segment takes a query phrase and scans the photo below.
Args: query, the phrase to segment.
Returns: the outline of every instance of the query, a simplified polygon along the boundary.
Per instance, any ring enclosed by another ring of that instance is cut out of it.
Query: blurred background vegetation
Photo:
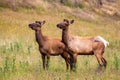
[[[81,17],[86,19],[87,18],[92,18],[96,16],[96,14],[99,14],[109,16],[109,18],[111,17],[113,19],[120,19],[119,16],[120,18],[120,9],[119,4],[120,6],[120,0],[0,0],[0,7],[9,8],[15,11],[19,10],[19,8],[31,8],[29,9],[33,8],[31,9],[41,8],[45,8],[45,10],[48,10],[49,7],[49,10],[63,9],[64,11],[68,12],[70,11],[66,9],[66,7],[73,8],[75,9],[71,11],[71,14],[77,17],[78,17],[82,18]],[[95,16],[92,15],[94,14]]]

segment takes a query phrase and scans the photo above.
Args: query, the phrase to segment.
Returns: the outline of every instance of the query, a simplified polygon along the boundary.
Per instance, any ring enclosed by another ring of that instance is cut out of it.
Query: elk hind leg
[[[105,58],[102,57],[102,61],[105,68],[106,68],[107,64],[107,60],[106,62]]]
[[[98,67],[99,71],[102,71],[102,67],[104,66],[104,61],[103,63],[104,60],[102,56],[103,55],[97,54],[95,55],[99,64],[99,69]]]

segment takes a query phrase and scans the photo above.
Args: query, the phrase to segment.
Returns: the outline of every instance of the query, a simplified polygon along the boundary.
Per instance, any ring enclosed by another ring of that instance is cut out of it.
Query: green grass
[[[120,29],[119,22],[99,21],[88,21],[77,18],[70,15],[65,12],[53,12],[47,11],[41,8],[33,9],[25,9],[21,8],[17,11],[13,11],[9,9],[0,8],[0,80],[52,80],[118,80],[120,79],[119,75],[120,75],[120,35]],[[46,24],[43,26],[42,30],[45,35],[58,38],[61,38],[61,30],[59,30],[56,26],[57,23],[61,22],[64,18],[73,19],[75,20],[75,23],[70,26],[70,30],[72,34],[80,36],[94,36],[98,35],[102,36],[107,40],[111,43],[110,44],[106,49],[104,56],[108,62],[108,65],[106,71],[102,74],[96,73],[96,70],[98,66],[97,60],[96,60],[95,56],[78,56],[77,67],[77,71],[75,72],[66,72],[66,68],[64,60],[59,56],[53,57],[51,57],[50,62],[50,66],[48,71],[44,71],[42,67],[41,55],[40,54],[38,50],[38,46],[35,40],[34,31],[28,28],[28,24],[33,22],[36,20],[46,20]],[[40,11],[38,10],[42,10],[42,12]]]

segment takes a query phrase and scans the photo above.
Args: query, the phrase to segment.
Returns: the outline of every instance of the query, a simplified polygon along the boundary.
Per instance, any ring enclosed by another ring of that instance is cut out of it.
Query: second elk
[[[31,29],[35,31],[35,34],[36,40],[39,46],[39,50],[41,54],[42,57],[43,67],[45,70],[48,68],[48,63],[51,55],[52,56],[56,56],[60,55],[65,59],[67,70],[69,67],[69,57],[70,57],[66,51],[65,50],[65,46],[61,41],[60,39],[57,39],[46,36],[43,35],[41,29],[43,25],[44,23],[45,25],[45,21],[35,21],[35,22],[28,25]]]
[[[57,27],[61,29],[62,29],[62,42],[65,44],[66,48],[66,49],[69,53],[71,57],[70,63],[71,65],[71,70],[75,70],[77,59],[77,55],[95,55],[99,64],[99,69],[101,72],[103,65],[106,69],[107,63],[107,62],[103,56],[103,54],[107,45],[109,44],[107,41],[100,36],[90,37],[85,37],[73,36],[69,34],[69,25],[75,22],[73,21],[75,20],[70,20],[64,19],[63,21],[57,24]]]

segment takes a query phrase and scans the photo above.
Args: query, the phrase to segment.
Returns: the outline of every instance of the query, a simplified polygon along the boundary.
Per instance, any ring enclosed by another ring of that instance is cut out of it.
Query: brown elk
[[[35,21],[35,23],[33,23],[29,24],[29,27],[33,30],[35,30],[35,34],[36,40],[39,46],[39,50],[41,54],[42,58],[43,65],[43,69],[46,69],[44,70],[48,69],[49,60],[51,55],[53,56],[57,56],[60,55],[65,59],[67,71],[69,68],[69,57],[70,57],[68,53],[65,51],[65,47],[64,43],[62,43],[60,39],[50,38],[52,37],[44,36],[42,33],[41,28],[45,22],[46,21]]]
[[[71,66],[71,70],[74,70],[76,66],[77,59],[77,55],[95,55],[99,64],[99,69],[101,72],[103,65],[106,69],[107,64],[107,60],[106,62],[105,58],[103,58],[103,54],[106,46],[109,44],[106,40],[99,36],[91,37],[87,37],[71,36],[69,33],[69,25],[75,22],[73,21],[75,20],[70,20],[70,21],[66,19],[64,19],[63,22],[57,24],[56,26],[61,29],[62,29],[62,42],[65,44],[66,48],[66,49],[69,53],[71,57],[71,59],[70,63],[72,67]]]

